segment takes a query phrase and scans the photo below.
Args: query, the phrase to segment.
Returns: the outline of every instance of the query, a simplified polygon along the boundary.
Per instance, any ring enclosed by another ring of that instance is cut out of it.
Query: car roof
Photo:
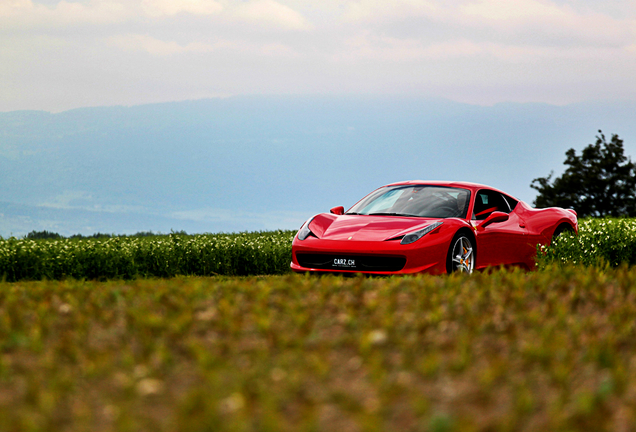
[[[406,185],[417,184],[452,187],[464,188],[472,190],[485,189],[489,189],[494,191],[499,192],[507,196],[514,198],[513,196],[505,192],[493,187],[477,183],[461,181],[444,181],[432,180],[434,181],[426,180],[410,180],[408,181],[403,181],[392,183],[385,186],[389,186]]]

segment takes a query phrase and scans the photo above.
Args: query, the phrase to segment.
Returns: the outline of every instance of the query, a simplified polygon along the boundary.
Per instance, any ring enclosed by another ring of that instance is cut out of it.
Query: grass
[[[143,279],[98,282],[68,281],[0,283],[0,431],[475,431],[630,430],[636,420],[636,269],[622,266],[617,269],[575,266],[549,267],[539,272],[500,271],[464,277],[337,278],[288,275],[263,277]]]

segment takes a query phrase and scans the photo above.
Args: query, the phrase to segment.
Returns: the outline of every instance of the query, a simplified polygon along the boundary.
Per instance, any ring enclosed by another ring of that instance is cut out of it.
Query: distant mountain
[[[351,206],[366,193],[383,184],[406,179],[445,179],[474,181],[495,186],[531,203],[535,195],[529,185],[533,178],[546,175],[552,170],[561,173],[565,150],[572,147],[578,150],[593,141],[599,127],[608,135],[616,133],[625,140],[626,153],[636,156],[636,102],[574,104],[561,107],[542,104],[499,104],[488,108],[439,100],[386,97],[237,97],[125,107],[83,108],[55,114],[37,111],[0,112],[0,235],[5,237],[45,229],[63,234],[120,233],[180,230],[191,232],[209,232],[297,228],[307,217],[337,205]]]

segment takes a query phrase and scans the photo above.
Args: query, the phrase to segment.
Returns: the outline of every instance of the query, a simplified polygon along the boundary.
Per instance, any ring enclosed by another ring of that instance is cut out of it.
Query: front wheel
[[[459,233],[452,239],[447,258],[447,269],[450,274],[457,271],[470,274],[473,272],[475,263],[475,248],[473,242],[473,240],[464,234]]]

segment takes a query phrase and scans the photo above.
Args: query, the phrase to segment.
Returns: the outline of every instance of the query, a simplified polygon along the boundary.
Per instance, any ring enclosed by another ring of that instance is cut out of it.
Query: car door
[[[512,209],[508,200],[499,192],[483,188],[476,193],[473,208],[472,221],[475,227],[475,231],[477,244],[476,267],[480,268],[503,265],[523,265],[526,261],[528,239],[525,223],[518,213]],[[484,224],[487,217],[495,211],[507,213],[509,217],[507,221]],[[511,200],[515,206],[517,201]]]

